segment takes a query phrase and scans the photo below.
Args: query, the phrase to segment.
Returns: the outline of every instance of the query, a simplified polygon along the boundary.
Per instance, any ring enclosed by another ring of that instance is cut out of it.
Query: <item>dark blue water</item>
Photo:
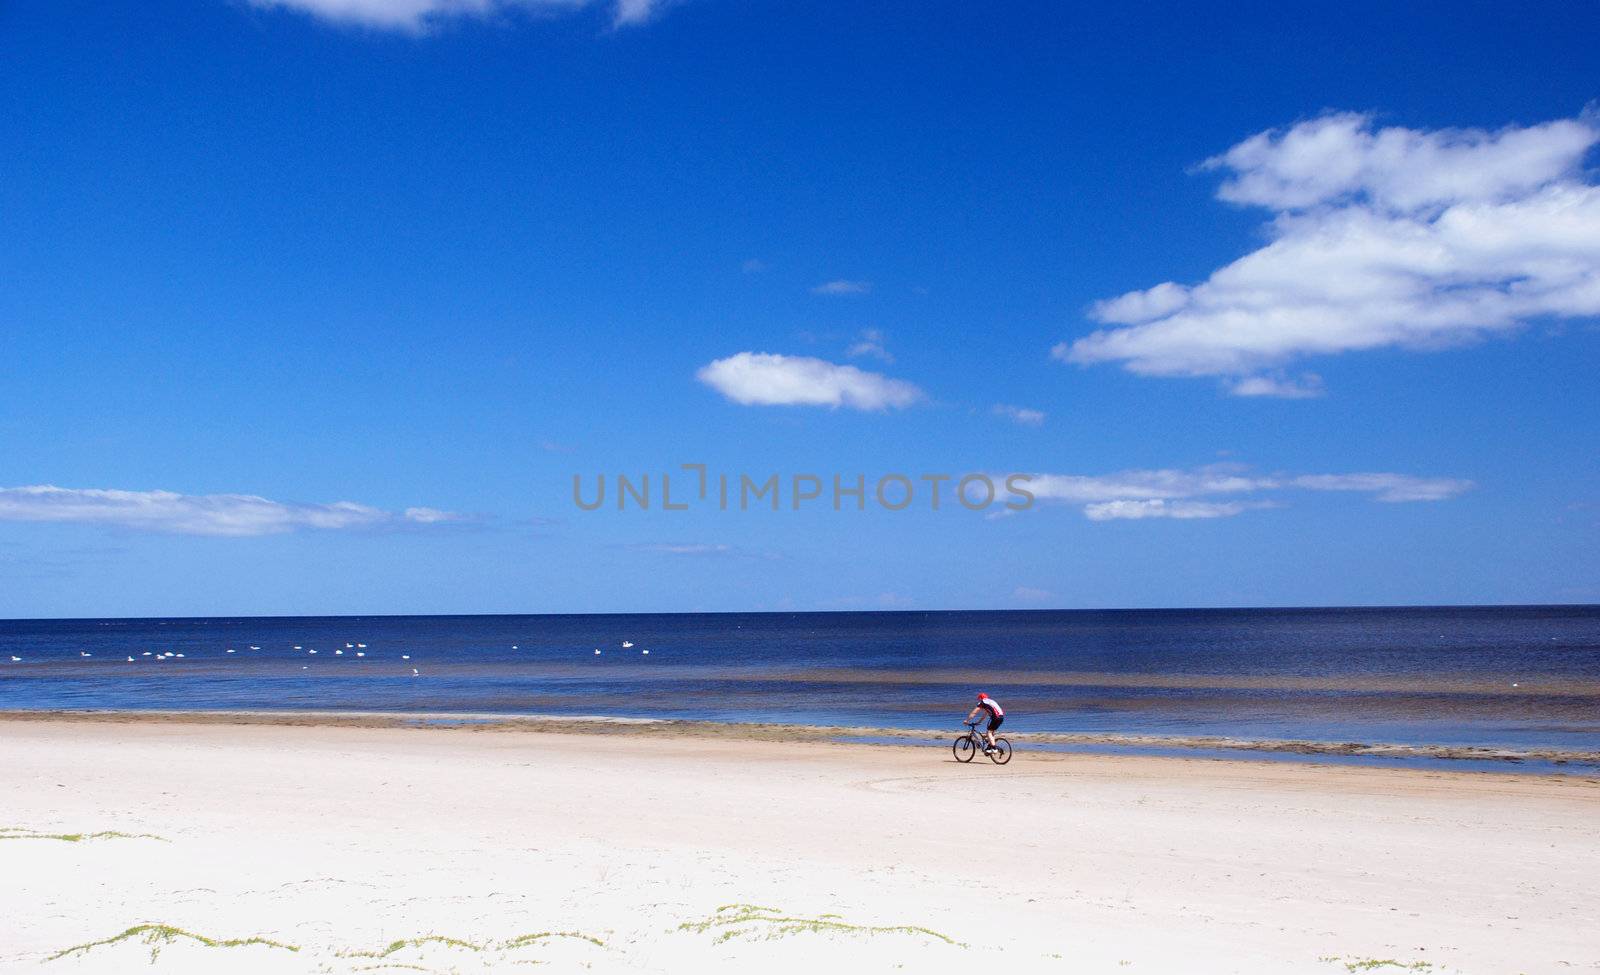
[[[1467,608],[413,617],[0,621],[0,709],[177,709],[471,712],[671,717],[919,728],[955,726],[980,688],[1002,700],[1015,730],[1249,737],[1600,750],[1600,607],[1471,607]]]

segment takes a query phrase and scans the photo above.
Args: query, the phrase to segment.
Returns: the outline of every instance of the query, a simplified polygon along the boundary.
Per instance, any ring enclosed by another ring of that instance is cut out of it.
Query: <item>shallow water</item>
[[[1267,738],[1600,750],[1600,606],[1387,609],[638,615],[617,616],[379,617],[36,621],[0,621],[0,709],[345,710],[639,716],[912,728],[937,727],[959,721],[979,688],[1001,699],[1016,730]]]

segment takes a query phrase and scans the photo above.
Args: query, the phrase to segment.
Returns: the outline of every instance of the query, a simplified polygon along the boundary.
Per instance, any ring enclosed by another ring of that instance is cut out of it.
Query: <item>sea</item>
[[[1488,607],[477,616],[405,616],[30,620],[0,621],[0,710],[169,710],[373,712],[663,718],[909,729],[957,729],[981,690],[1002,701],[1009,730],[1186,738],[1195,736],[1600,752],[1600,606],[1495,606]]]

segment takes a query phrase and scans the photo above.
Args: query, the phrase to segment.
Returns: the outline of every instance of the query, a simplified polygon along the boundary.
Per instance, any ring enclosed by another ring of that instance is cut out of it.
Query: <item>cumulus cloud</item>
[[[411,507],[398,514],[349,501],[326,504],[283,503],[252,495],[188,495],[167,491],[135,491],[108,489],[75,489],[44,485],[0,488],[0,521],[76,523],[91,523],[165,533],[219,536],[252,536],[283,533],[303,529],[375,529],[465,521],[465,516],[433,508]]]
[[[550,14],[566,13],[597,5],[593,0],[249,0],[254,6],[295,10],[331,22],[412,33],[422,33],[448,20],[460,18],[486,19],[509,13]],[[663,0],[604,0],[614,25],[619,27],[639,24],[649,20],[664,4]]]
[[[696,378],[734,402],[746,405],[816,405],[872,411],[907,407],[922,399],[924,394],[915,384],[859,369],[814,358],[750,352],[741,353],[711,362],[697,371]]]
[[[1600,116],[1593,115],[1495,131],[1376,128],[1370,116],[1342,112],[1253,136],[1202,166],[1227,175],[1217,194],[1224,201],[1269,209],[1268,243],[1190,286],[1169,281],[1100,302],[1090,315],[1107,327],[1052,349],[1056,359],[1081,364],[1114,362],[1141,376],[1227,376],[1238,395],[1310,395],[1316,387],[1261,375],[1297,358],[1387,347],[1436,348],[1514,329],[1535,318],[1600,315],[1600,189],[1582,171],[1583,159],[1600,139]]]
[[[811,289],[813,294],[824,295],[844,295],[863,294],[871,291],[871,283],[867,281],[838,279],[818,284]]]
[[[1132,470],[1102,475],[1038,474],[1025,486],[1039,502],[1079,505],[1090,520],[1167,518],[1198,519],[1230,517],[1249,511],[1283,506],[1282,493],[1298,490],[1359,492],[1385,503],[1441,501],[1455,497],[1474,487],[1471,481],[1451,478],[1430,478],[1394,473],[1309,474],[1257,474],[1237,465],[1214,465],[1191,469]]]
[[[1020,425],[1029,426],[1041,426],[1046,418],[1046,414],[1042,411],[1006,404],[995,404],[990,411],[993,415],[1005,417]]]

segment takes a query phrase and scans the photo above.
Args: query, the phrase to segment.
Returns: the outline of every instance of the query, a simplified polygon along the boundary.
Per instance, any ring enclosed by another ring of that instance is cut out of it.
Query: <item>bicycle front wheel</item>
[[[995,737],[995,747],[990,754],[991,760],[998,765],[1003,765],[1009,762],[1012,756],[1012,749],[1008,740],[1003,737]]]
[[[971,735],[957,737],[953,745],[954,756],[958,762],[971,762],[976,752],[976,747]]]

